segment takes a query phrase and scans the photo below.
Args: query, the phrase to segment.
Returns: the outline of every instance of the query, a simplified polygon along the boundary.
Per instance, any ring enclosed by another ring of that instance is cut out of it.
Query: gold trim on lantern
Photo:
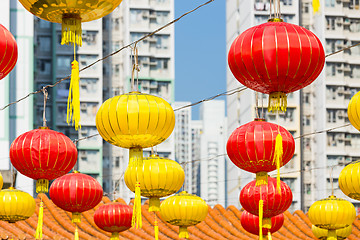
[[[272,18],[267,21],[269,22],[283,22],[283,19],[279,18]]]
[[[268,183],[268,173],[264,171],[256,173],[256,186],[267,185]]]
[[[49,180],[45,179],[38,179],[36,182],[36,192],[39,193],[48,193],[49,185]]]
[[[73,212],[72,215],[72,221],[73,223],[77,223],[81,222],[81,213],[77,212]]]
[[[149,210],[147,211],[152,212],[159,212],[160,210],[160,199],[155,197],[151,197],[149,200]]]
[[[74,44],[81,46],[82,44],[82,37],[81,18],[79,14],[70,13],[72,14],[64,14],[62,20],[62,38],[61,43],[62,45],[67,44],[65,45]]]
[[[287,106],[287,97],[286,93],[282,92],[271,92],[269,96],[268,111],[271,112],[275,112],[279,111],[286,112]]]

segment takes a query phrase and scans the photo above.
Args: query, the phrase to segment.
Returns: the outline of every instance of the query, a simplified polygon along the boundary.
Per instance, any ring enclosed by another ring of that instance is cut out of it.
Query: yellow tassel
[[[269,97],[268,110],[269,112],[273,111],[274,112],[281,111],[286,112],[287,104],[287,97],[285,93],[281,92],[272,92],[274,93],[270,93]]]
[[[36,230],[35,239],[42,239],[42,234],[43,218],[43,202],[41,198],[41,200],[39,210],[38,222]]]
[[[263,219],[263,200],[259,200],[259,240],[263,240],[263,236],[262,231],[263,225],[262,221]]]
[[[48,192],[49,180],[45,179],[38,179],[36,182],[36,192],[39,193],[46,193]]]
[[[155,240],[158,240],[159,231],[157,219],[156,212],[155,214],[154,229],[154,234]]]
[[[187,239],[189,238],[189,234],[186,226],[180,226],[179,231],[179,238],[181,239],[185,239],[183,238]]]
[[[77,223],[81,222],[81,213],[75,212],[73,213],[72,214],[72,221],[73,223]]]
[[[75,231],[74,236],[74,240],[79,240],[79,236],[78,227],[76,223],[75,225]]]
[[[64,16],[62,20],[62,38],[61,43],[62,45],[67,44],[65,45],[74,44],[81,46],[82,44],[82,36],[81,19],[79,15],[75,14],[69,14],[65,15],[64,13]]]
[[[135,190],[135,196],[133,209],[132,226],[133,227],[138,228],[142,228],[142,224],[141,203],[141,186],[137,175],[136,179]],[[129,158],[130,156],[129,165],[137,166],[136,167],[136,171],[140,170],[143,164],[143,150],[140,148],[131,148],[129,152]]]
[[[110,240],[119,240],[119,232],[113,232],[111,236]]]
[[[282,137],[280,133],[279,133],[276,138],[275,149],[273,163],[276,163],[277,171],[277,190],[280,194],[281,193],[280,182],[280,170],[283,153]]]
[[[267,236],[268,234],[268,240],[272,240],[272,238],[270,230],[269,229]]]
[[[266,172],[259,172],[257,173],[256,174],[256,186],[267,185],[268,183],[268,173]]]
[[[80,120],[80,105],[79,80],[80,82],[79,73],[79,65],[78,63],[75,59],[72,63],[71,79],[70,83],[68,100],[67,105],[67,123],[70,124],[70,120],[72,119],[72,124],[76,125],[75,126],[75,130],[78,130],[79,126],[81,129]]]
[[[148,211],[151,212],[159,212],[160,210],[160,199],[156,197],[152,197],[150,198],[149,199],[149,207]]]

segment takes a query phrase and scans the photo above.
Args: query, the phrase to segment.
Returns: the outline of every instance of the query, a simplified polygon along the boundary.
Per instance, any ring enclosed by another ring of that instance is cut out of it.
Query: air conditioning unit
[[[82,111],[86,111],[87,109],[87,104],[85,103],[81,103],[80,108]]]

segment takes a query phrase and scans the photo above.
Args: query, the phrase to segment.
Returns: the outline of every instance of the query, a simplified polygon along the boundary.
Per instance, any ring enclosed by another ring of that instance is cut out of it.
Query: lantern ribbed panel
[[[118,203],[113,202],[108,204],[100,206],[94,213],[94,221],[97,226],[101,229],[108,232],[121,232],[126,230],[130,228],[131,226],[132,214],[133,210],[131,206],[126,205]]]
[[[352,97],[349,103],[347,112],[350,123],[358,130],[360,130],[360,92],[358,92]]]
[[[133,92],[111,98],[104,102],[100,108],[96,116],[96,126],[103,139],[114,145],[125,148],[145,148],[154,146],[159,144],[169,137],[174,128],[175,122],[175,116],[171,105],[161,98],[147,94]]]
[[[80,213],[91,209],[95,207],[102,200],[103,194],[103,190],[101,186],[98,181],[91,177],[87,175],[79,173],[71,173],[63,176],[57,179],[51,184],[50,191],[50,196],[55,205],[62,209],[73,213],[78,212]]]
[[[141,183],[141,196],[148,197],[157,197],[159,198],[168,196],[179,191],[183,184],[185,177],[184,171],[182,167],[175,161],[169,159],[163,158],[156,156],[151,156],[144,159],[141,169],[134,165],[129,165],[125,172],[124,179],[127,186],[131,191],[135,192],[135,187],[137,180]]]
[[[16,62],[17,62],[18,54],[17,44],[14,37],[13,36],[4,26],[0,24],[0,80],[7,76],[10,72],[15,66]]]
[[[13,188],[8,188],[10,189],[5,189],[0,191],[0,197],[1,201],[0,204],[0,220],[5,221],[12,223],[24,220],[30,217],[34,214],[35,210],[35,200],[31,195],[27,193]]]
[[[14,167],[21,173],[33,179],[44,179],[51,180],[61,176],[69,172],[74,166],[77,160],[77,150],[75,144],[68,137],[61,133],[48,129],[36,129],[25,133],[16,138],[11,145],[10,150],[10,159]]]
[[[346,166],[345,167],[341,172],[338,180],[339,182],[339,186],[343,193],[349,197],[356,200],[360,200],[360,162],[354,162],[356,163],[351,163]]]
[[[263,171],[270,172],[276,169],[276,163],[274,160],[276,138],[279,133],[282,137],[283,151],[281,166],[282,166],[289,162],[294,154],[295,148],[295,144],[292,134],[284,128],[276,124],[263,121],[252,121],[237,128],[230,136],[227,143],[227,153],[230,159],[235,165],[244,170],[255,173]]]
[[[281,192],[277,191],[277,180],[268,176],[268,184],[264,185],[256,186],[256,180],[249,183],[241,190],[240,195],[240,202],[243,208],[250,213],[259,216],[259,202],[261,198],[264,202],[263,211],[263,218],[270,218],[280,214],[286,211],[290,206],[292,202],[292,193],[290,187],[281,180],[280,185]]]
[[[325,62],[325,56],[322,44],[318,38],[310,31],[297,25],[283,22],[268,22],[248,29],[238,36],[232,44],[228,56],[228,61],[230,69],[237,80],[242,84],[256,91],[268,94],[275,92],[280,92],[289,93],[305,87],[310,84],[315,80],[322,70]]]
[[[19,0],[20,3],[30,12],[38,17],[51,22],[62,23],[62,17],[64,13],[68,14],[75,13],[80,13],[80,17],[82,22],[92,21],[103,17],[107,15],[113,11],[123,0],[102,0],[100,4],[99,1],[88,1],[90,0],[82,1],[60,1],[38,0]]]
[[[208,206],[204,200],[199,197],[195,195],[189,194],[185,192],[180,192],[182,193],[177,194],[166,199],[161,203],[161,216],[163,220],[173,225],[179,226],[183,226],[185,227],[195,225],[203,221],[206,217],[208,213]]]
[[[317,201],[311,205],[310,210],[309,208],[308,215],[311,223],[317,227],[332,230],[343,228],[348,226],[352,224],[356,217],[356,212],[354,207],[352,203],[343,199],[338,198],[331,196],[328,198]]]
[[[352,225],[350,225],[347,227],[336,230],[336,235],[338,240],[343,240],[350,236],[352,232]],[[316,238],[320,239],[321,240],[326,240],[328,235],[328,230],[326,229],[322,229],[313,225],[312,226],[312,231]]]
[[[259,217],[248,212],[244,210],[241,215],[240,221],[244,229],[250,233],[257,235],[259,234]],[[284,217],[282,213],[278,215],[271,218],[271,227],[270,232],[273,233],[277,231],[282,227],[284,222]],[[268,229],[263,227],[262,231],[263,235],[267,235],[268,233]]]

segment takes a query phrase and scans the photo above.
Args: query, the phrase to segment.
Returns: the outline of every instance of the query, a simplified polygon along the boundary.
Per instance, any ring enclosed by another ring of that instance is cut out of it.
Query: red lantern
[[[242,84],[256,91],[268,94],[270,94],[269,103],[269,111],[282,109],[281,110],[286,111],[286,94],[290,93],[305,87],[313,82],[322,71],[325,61],[325,56],[322,44],[318,38],[310,31],[300,26],[284,22],[280,19],[272,19],[265,23],[248,29],[236,38],[231,47],[228,56],[228,62],[231,70],[236,79]]]
[[[36,190],[38,193],[43,192],[48,192],[48,181],[57,178],[69,172],[74,166],[77,160],[77,150],[75,145],[68,137],[61,133],[49,129],[45,127],[41,127],[40,129],[36,129],[25,133],[16,138],[11,145],[10,150],[10,159],[14,167],[21,173],[30,178],[37,180],[36,186]]]
[[[277,231],[281,228],[284,222],[284,218],[283,214],[280,214],[275,216],[270,219],[264,219],[262,231],[260,231],[259,224],[259,217],[248,212],[244,210],[241,215],[240,222],[241,220],[241,224],[245,230],[252,234],[259,235],[259,232],[262,232],[263,235],[268,235],[268,236]]]
[[[94,213],[94,221],[97,226],[101,229],[108,232],[112,232],[111,240],[115,240],[119,239],[119,232],[125,231],[131,227],[132,216],[133,212],[132,207],[122,204],[113,202],[108,204],[100,206]]]
[[[227,144],[227,153],[231,161],[237,166],[242,169],[253,173],[266,172],[270,172],[277,169],[277,163],[274,161],[276,149],[276,139],[279,133],[282,137],[282,158],[280,158],[279,167],[284,165],[290,161],[294,154],[295,148],[295,144],[293,136],[284,128],[276,124],[270,123],[260,119],[256,119],[256,120],[243,125],[236,129],[229,138]]]
[[[75,171],[74,173],[67,174],[61,177],[56,179],[52,184],[50,188],[50,196],[55,205],[62,209],[73,213],[73,222],[74,218],[80,221],[80,213],[91,209],[95,207],[102,199],[103,194],[103,190],[101,186],[96,179],[84,174]]]
[[[17,44],[13,36],[4,26],[0,24],[0,80],[7,76],[10,72],[15,66],[16,62],[17,62],[18,54]]]
[[[278,215],[286,211],[290,206],[292,202],[292,194],[291,190],[288,185],[281,181],[280,186],[280,191],[277,190],[276,183],[276,179],[268,176],[268,183],[264,185],[256,186],[256,180],[252,181],[243,188],[240,193],[240,203],[244,209],[252,214],[259,216],[262,214],[262,210],[259,201],[261,200],[263,201],[263,218],[269,218]]]
[[[56,179],[52,184],[50,188],[50,197],[54,204],[60,208],[66,211],[72,212],[72,222],[74,222],[76,226],[75,231],[75,240],[79,239],[77,224],[79,222],[81,222],[81,212],[87,211],[95,207],[102,199],[103,194],[103,190],[101,186],[97,180],[87,175],[76,172],[68,174]]]

